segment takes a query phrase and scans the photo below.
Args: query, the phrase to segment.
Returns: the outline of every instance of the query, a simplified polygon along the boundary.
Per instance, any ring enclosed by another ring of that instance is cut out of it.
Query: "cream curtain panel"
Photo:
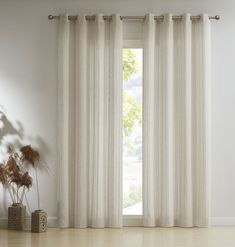
[[[210,22],[206,14],[201,15],[201,19],[196,21],[190,20],[190,14],[184,14],[182,20],[172,21],[172,14],[166,14],[163,21],[156,21],[153,14],[148,14],[143,22],[144,73],[143,82],[143,226],[181,226],[185,227],[200,226],[206,227],[209,223],[210,181],[209,177],[210,159]],[[58,86],[58,161],[59,165],[58,184],[59,223],[61,227],[122,227],[122,221],[122,40],[122,22],[119,15],[114,15],[110,21],[103,21],[103,14],[97,14],[94,21],[86,21],[85,16],[79,16],[77,21],[68,21],[68,16],[61,16],[59,25]]]
[[[181,226],[185,227],[200,226],[207,226],[209,222],[209,182],[210,148],[209,144],[210,136],[210,31],[210,21],[206,14],[201,15],[200,21],[190,21],[190,14],[183,15],[183,21],[172,21],[172,14],[164,15],[164,21],[156,22],[153,15],[149,14],[144,23],[144,48],[143,123],[143,212],[144,226]]]
[[[122,227],[122,126],[122,22],[118,15],[113,15],[112,21],[103,21],[103,15],[98,14],[94,21],[87,21],[84,16],[80,16],[76,22],[68,21],[68,16],[61,16],[59,25],[58,86],[58,129],[59,193],[58,197],[59,207],[59,227],[95,227],[99,228],[106,227]]]

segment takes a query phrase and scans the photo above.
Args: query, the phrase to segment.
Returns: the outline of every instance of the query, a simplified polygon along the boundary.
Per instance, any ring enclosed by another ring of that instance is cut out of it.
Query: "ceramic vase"
[[[26,213],[26,206],[20,203],[13,203],[12,206],[8,207],[8,229],[11,230],[23,230],[25,229],[26,217],[25,219]]]
[[[36,233],[45,232],[47,231],[47,213],[42,210],[38,209],[40,210],[35,210],[31,215],[31,231]]]

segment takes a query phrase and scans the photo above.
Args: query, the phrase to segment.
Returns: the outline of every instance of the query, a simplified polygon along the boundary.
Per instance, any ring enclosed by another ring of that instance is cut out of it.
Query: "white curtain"
[[[153,14],[148,14],[145,19],[143,25],[144,62],[143,97],[143,226],[181,226],[185,227],[200,226],[205,226],[209,225],[210,179],[210,147],[209,143],[210,137],[210,21],[206,14],[201,15],[199,20],[190,20],[190,14],[184,14],[182,20],[172,20],[172,14],[166,14],[163,21],[156,21]],[[69,21],[67,15],[61,16],[59,25],[58,80],[58,184],[59,223],[61,227],[122,227],[122,39],[122,22],[119,15],[113,15],[111,21],[103,21],[103,14],[98,14],[93,21],[86,20],[85,15],[81,16],[75,21]]]
[[[143,208],[144,226],[181,226],[185,227],[200,226],[207,226],[209,222],[209,182],[210,148],[209,142],[210,138],[210,56],[210,21],[206,14],[201,15],[199,20],[190,21],[190,14],[183,14],[183,20],[173,22],[171,13],[164,15],[164,21],[154,21],[154,15],[149,14],[144,22],[144,53],[143,112]]]
[[[99,228],[106,227],[122,227],[122,221],[122,22],[119,15],[113,15],[111,21],[104,21],[102,14],[97,14],[94,21],[87,21],[85,16],[79,16],[77,21],[69,21],[67,15],[60,17],[59,29],[58,76],[58,154],[59,169],[58,180],[59,226],[64,227],[95,227]]]

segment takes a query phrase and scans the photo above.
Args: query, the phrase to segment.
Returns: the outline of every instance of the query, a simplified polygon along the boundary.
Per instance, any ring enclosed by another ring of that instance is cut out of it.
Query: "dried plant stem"
[[[6,181],[6,187],[10,195],[12,202],[13,203],[17,202],[15,200],[14,192],[12,187],[13,187],[8,178]]]
[[[17,201],[17,198],[15,190],[13,186],[11,186],[12,188],[13,195],[14,199],[14,203],[18,202]]]
[[[19,203],[19,189],[17,185],[16,193],[17,199],[17,203]]]
[[[37,165],[35,168],[36,179],[37,189],[37,193],[38,205],[38,209],[40,209],[40,198],[39,187],[38,178]]]
[[[15,189],[13,185],[12,187],[12,191],[15,199],[16,204],[17,203],[21,202],[19,200],[18,191],[18,187],[16,188]]]
[[[29,205],[26,194],[24,195],[27,206],[29,213],[29,215],[31,215],[31,211]]]
[[[15,202],[13,195],[9,186],[10,185],[6,185],[8,191],[10,195],[12,202],[12,203],[16,203]]]
[[[23,190],[21,195],[20,202],[21,204],[23,202],[23,198],[25,193],[25,186],[23,186]]]

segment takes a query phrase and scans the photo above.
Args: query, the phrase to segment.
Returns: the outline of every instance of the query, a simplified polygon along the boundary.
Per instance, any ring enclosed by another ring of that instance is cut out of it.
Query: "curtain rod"
[[[123,20],[144,20],[145,18],[145,16],[120,16],[120,19]],[[48,18],[49,20],[58,19],[60,18],[60,16],[52,15],[48,15]],[[209,19],[212,20],[220,20],[220,16],[218,15],[214,15],[216,16],[209,16]],[[181,15],[176,15],[171,17],[173,18],[171,19],[176,20],[181,20],[183,16]],[[87,15],[86,18],[86,20],[93,20],[95,19],[95,15]],[[68,16],[68,19],[71,20],[77,20],[78,15],[73,15],[75,16]],[[154,19],[157,20],[163,20],[164,18],[164,16],[162,15],[160,16],[154,16]],[[198,16],[191,16],[191,20],[200,20],[200,15],[196,15]],[[103,18],[105,20],[111,20],[112,18],[112,16],[110,16],[104,15]]]

